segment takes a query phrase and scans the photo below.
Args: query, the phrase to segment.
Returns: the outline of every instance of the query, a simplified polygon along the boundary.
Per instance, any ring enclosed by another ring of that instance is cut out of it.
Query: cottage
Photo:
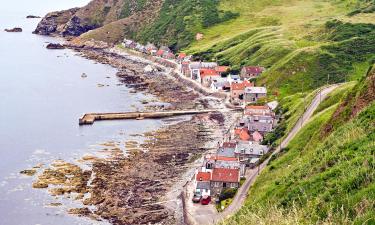
[[[182,63],[187,56],[185,53],[179,53],[177,57],[177,61],[178,63]]]
[[[190,77],[191,79],[196,80],[198,79],[200,71],[201,66],[201,62],[191,62],[189,65]]]
[[[131,40],[124,39],[123,45],[127,48],[134,49],[137,45],[137,43]]]
[[[240,83],[241,81],[241,79],[239,75],[237,75],[229,74],[227,77],[227,79],[231,86],[233,83]]]
[[[264,70],[264,68],[263,67],[255,66],[246,66],[242,68],[241,73],[241,77],[244,79],[252,79],[258,77]]]
[[[266,105],[264,106],[248,105],[250,106],[246,106],[244,111],[244,115],[253,116],[272,116],[273,114],[272,110],[267,106]]]
[[[222,75],[228,72],[230,68],[227,66],[216,66],[215,69],[215,71],[221,75]]]
[[[138,43],[137,43],[135,47],[136,50],[143,53],[147,53],[146,48],[146,47]]]
[[[236,147],[236,143],[234,142],[224,142],[217,152],[218,157],[219,156],[230,157],[234,157],[234,151]]]
[[[212,78],[211,89],[214,91],[223,91],[228,90],[230,89],[230,85],[228,81],[227,82],[227,78],[219,77],[214,77]]]
[[[246,165],[242,164],[239,160],[240,159],[234,158],[223,158],[221,159],[220,157],[215,161],[214,168],[222,168],[235,169],[239,169],[240,171],[240,177],[244,177],[245,175],[246,169]]]
[[[251,140],[251,136],[250,136],[248,128],[244,127],[242,128],[235,128],[235,137],[240,140],[243,141],[249,141]]]
[[[200,70],[203,69],[210,69],[214,70],[214,68],[218,66],[217,63],[213,62],[191,62],[189,66],[190,73],[190,77],[191,79],[200,81]]]
[[[240,177],[240,173],[239,169],[218,168],[214,168],[212,173],[211,182],[211,194],[219,194],[225,188],[239,188]]]
[[[215,78],[216,79],[220,77],[220,73],[219,75],[215,70],[211,69],[200,69],[199,73],[198,80],[202,85],[206,87],[210,87],[211,84],[213,79]]]
[[[200,193],[203,196],[210,196],[210,186],[211,176],[211,172],[196,172],[195,187],[196,187],[195,190],[196,193]]]
[[[238,104],[242,103],[242,102],[244,98],[245,89],[248,87],[253,87],[253,83],[252,83],[248,81],[244,81],[242,82],[237,82],[239,83],[232,82],[231,86],[230,101],[234,104]]]
[[[264,87],[246,87],[244,93],[244,99],[245,103],[255,103],[259,100],[257,99],[263,98],[267,96],[267,89]]]
[[[212,182],[209,181],[198,181],[196,184],[195,193],[198,193],[202,195],[203,196],[211,196],[211,187],[210,183]]]
[[[246,124],[257,123],[255,122],[266,123],[271,124],[273,128],[276,124],[276,120],[273,116],[269,115],[251,115],[249,116],[245,116],[245,118]]]
[[[190,62],[184,61],[182,63],[181,61],[180,72],[185,76],[190,76],[191,72],[190,74]]]
[[[201,62],[200,65],[202,69],[214,69],[219,65],[215,62]]]
[[[163,58],[172,60],[173,58],[174,60],[175,56],[172,52],[164,51],[163,55],[162,56]]]
[[[251,122],[249,123],[248,124],[248,129],[250,132],[254,132],[257,131],[263,133],[267,133],[272,131],[273,129],[273,125],[272,123],[262,122]]]
[[[265,154],[267,154],[269,150],[268,146],[257,144],[259,143],[241,141],[241,142],[238,143],[235,150],[235,156],[239,158],[241,160],[240,161],[249,159],[250,158],[259,158]]]
[[[251,135],[251,141],[255,142],[256,143],[261,143],[263,140],[264,139],[262,134],[260,132],[256,131],[254,131]]]
[[[160,51],[159,49],[156,53],[156,56],[161,57],[164,55],[165,51],[160,49]]]
[[[154,44],[150,43],[148,43],[148,45],[147,43],[145,47],[146,49],[150,54],[153,50],[154,51],[156,52],[158,50],[156,46]]]

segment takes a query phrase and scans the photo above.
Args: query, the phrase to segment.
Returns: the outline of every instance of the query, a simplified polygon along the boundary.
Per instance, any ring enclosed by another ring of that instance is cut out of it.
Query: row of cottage
[[[265,68],[257,66],[246,66],[242,68],[239,74],[231,74],[229,66],[220,66],[215,62],[202,62],[193,61],[191,56],[181,53],[176,55],[166,46],[158,48],[152,44],[142,45],[131,40],[125,39],[123,43],[124,47],[132,49],[170,61],[177,63],[181,74],[199,83],[206,88],[210,88],[215,91],[230,92],[230,103],[244,106],[244,110],[242,118],[238,121],[228,140],[220,144],[216,153],[205,156],[202,166],[196,170],[194,182],[195,188],[195,196],[215,196],[221,193],[223,189],[230,188],[239,188],[241,177],[245,177],[247,168],[253,168],[258,164],[261,157],[269,152],[269,147],[262,144],[266,134],[270,132],[275,128],[277,121],[274,111],[278,104],[277,102],[271,102],[264,105],[252,105],[268,95],[266,87],[256,87],[253,81],[264,72]]]
[[[178,63],[180,72],[185,76],[200,83],[204,87],[212,89],[213,91],[226,92],[230,92],[230,103],[237,105],[245,105],[257,102],[258,98],[264,98],[267,94],[267,89],[264,87],[255,87],[253,80],[259,76],[264,72],[265,68],[258,66],[244,66],[241,70],[239,74],[234,74],[230,73],[230,67],[226,66],[220,66],[215,62],[200,62],[192,61],[192,56],[189,56],[184,53],[180,53],[176,56],[168,47],[164,46],[158,48],[152,44],[142,45],[131,40],[125,39],[123,43],[124,47],[136,50],[140,52],[158,57]]]
[[[194,182],[195,182],[195,194],[203,196],[216,196],[221,193],[223,189],[230,188],[239,188],[241,177],[245,177],[247,168],[253,168],[258,165],[260,158],[269,152],[269,147],[262,144],[265,135],[273,130],[277,124],[277,120],[274,111],[278,104],[277,102],[271,102],[261,106],[253,105],[246,106],[242,117],[237,123],[230,136],[230,139],[222,143],[215,154],[210,154],[205,156],[202,166],[196,170]]]

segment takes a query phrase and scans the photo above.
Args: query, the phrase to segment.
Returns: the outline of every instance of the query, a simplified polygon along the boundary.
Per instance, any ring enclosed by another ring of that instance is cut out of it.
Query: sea
[[[133,140],[138,142],[143,141],[142,133],[155,130],[164,125],[164,121],[156,120],[128,121],[100,121],[91,126],[79,126],[78,121],[79,117],[88,112],[117,112],[141,110],[143,106],[141,102],[145,100],[149,101],[155,98],[145,93],[134,93],[116,78],[116,69],[81,57],[78,53],[68,49],[60,50],[49,50],[44,47],[49,43],[63,42],[61,39],[31,34],[41,19],[25,19],[29,15],[45,16],[48,12],[83,6],[90,0],[13,0],[9,1],[1,0],[0,15],[0,225],[26,225],[107,224],[107,221],[97,222],[89,219],[73,216],[66,213],[68,207],[81,204],[69,199],[61,206],[53,208],[50,204],[61,200],[50,196],[46,189],[33,189],[31,185],[36,178],[20,174],[22,170],[29,169],[40,163],[47,166],[55,160],[62,160],[74,163],[86,154],[99,155],[103,143],[110,142],[116,142],[125,153],[126,151],[126,141]],[[23,28],[23,33],[7,33],[3,29],[17,27]],[[81,76],[86,73],[87,77]]]

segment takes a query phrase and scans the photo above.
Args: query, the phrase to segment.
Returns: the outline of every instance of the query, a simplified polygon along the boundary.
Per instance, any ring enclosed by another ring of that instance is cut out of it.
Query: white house
[[[232,84],[233,83],[240,83],[241,81],[241,79],[239,75],[237,75],[229,74],[227,77],[227,80],[231,86]]]

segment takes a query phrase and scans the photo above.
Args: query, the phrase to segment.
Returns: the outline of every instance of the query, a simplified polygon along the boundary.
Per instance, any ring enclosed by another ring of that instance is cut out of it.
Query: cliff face
[[[61,34],[65,30],[65,26],[74,15],[79,9],[80,8],[75,8],[71,9],[57,12],[52,12],[46,15],[41,21],[38,25],[36,29],[33,33],[43,35]]]
[[[122,25],[125,19],[127,26],[134,27],[134,24],[139,27],[151,20],[158,10],[158,7],[162,1],[134,0],[93,0],[87,5],[81,8],[76,8],[47,14],[38,25],[34,33],[44,35],[78,36],[92,30],[109,25],[110,24],[119,21],[123,22],[114,23],[118,25],[117,30],[125,28]],[[103,39],[100,31],[95,33],[98,35],[97,39]],[[121,38],[124,36],[124,32],[122,32]],[[113,28],[113,24],[109,27]],[[108,29],[104,29],[106,33]],[[112,41],[113,37],[109,40]]]
[[[55,34],[65,36],[78,36],[83,35],[79,39],[80,41],[97,40],[104,41],[108,43],[115,43],[123,39],[125,36],[144,43],[151,42],[161,45],[167,45],[177,50],[187,46],[193,41],[196,34],[201,32],[209,27],[237,18],[240,15],[229,10],[224,10],[219,7],[221,1],[215,0],[93,0],[87,5],[77,10],[68,10],[67,13],[57,12],[58,16],[53,16],[47,15],[38,26],[35,33],[44,34]],[[50,29],[51,25],[57,24],[61,29]]]

